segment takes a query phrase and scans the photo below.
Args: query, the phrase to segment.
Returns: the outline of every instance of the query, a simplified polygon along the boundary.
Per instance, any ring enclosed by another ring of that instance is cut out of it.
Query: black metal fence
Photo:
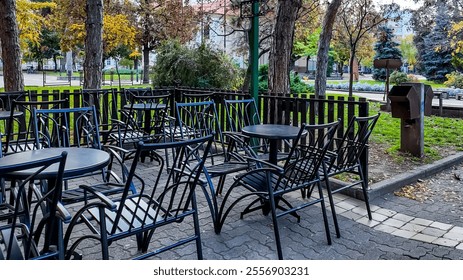
[[[337,132],[337,137],[342,137],[350,119],[354,116],[369,116],[369,104],[364,97],[359,99],[340,97],[336,98],[332,97],[325,99],[317,99],[313,96],[303,95],[286,95],[274,96],[262,94],[259,97],[259,110],[263,123],[271,123],[290,124],[296,126],[303,124],[321,124],[330,122],[340,119],[341,123]],[[175,118],[175,102],[191,102],[209,100],[214,100],[219,114],[220,126],[223,131],[228,129],[223,100],[230,99],[241,99],[250,98],[249,94],[243,92],[235,91],[173,87],[151,89],[153,94],[170,94],[172,99],[170,103],[172,107],[171,114]],[[110,125],[113,120],[120,119],[120,110],[128,101],[124,89],[110,89],[100,93],[96,91],[92,94],[96,94],[92,99],[100,112],[101,122]],[[68,108],[82,107],[88,99],[80,90],[69,91],[43,90],[39,92],[31,91],[26,93],[0,93],[0,99],[6,102],[18,97],[22,100],[53,100],[68,99]],[[365,174],[367,174],[368,152],[367,150],[362,157]],[[140,90],[146,93],[146,87]],[[127,91],[136,91],[136,89],[127,89]]]

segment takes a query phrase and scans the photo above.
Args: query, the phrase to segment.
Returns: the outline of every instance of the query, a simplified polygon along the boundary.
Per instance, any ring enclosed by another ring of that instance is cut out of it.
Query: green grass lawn
[[[442,151],[448,152],[451,151],[459,151],[463,150],[463,119],[441,117],[437,116],[425,116],[424,125],[424,149],[425,155],[424,162],[430,162],[443,158]],[[400,146],[400,119],[396,118],[392,118],[390,113],[381,111],[381,115],[371,137],[371,142],[385,144],[387,148],[386,152],[397,157],[398,160],[420,160],[411,156],[405,155],[399,152]],[[379,103],[375,102],[370,102],[370,113],[373,114],[379,111]]]

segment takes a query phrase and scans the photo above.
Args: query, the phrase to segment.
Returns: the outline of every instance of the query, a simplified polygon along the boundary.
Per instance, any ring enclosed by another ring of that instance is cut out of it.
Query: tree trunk
[[[86,7],[86,15],[87,13],[86,26],[85,51],[84,70],[85,71],[83,87],[87,89],[97,89],[101,88],[102,78],[103,44],[103,0],[87,0]]]
[[[149,57],[150,49],[148,45],[146,44],[144,44],[143,49],[143,84],[149,84],[149,72],[150,68],[149,61]]]
[[[281,93],[285,94],[290,93],[290,80],[289,76],[294,35],[295,25],[298,12],[302,4],[302,0],[287,1],[285,0],[278,0],[278,6],[277,15],[275,23],[274,31],[269,60],[269,93],[272,95],[277,95]]]
[[[356,51],[355,47],[352,47],[351,45],[351,50],[349,62],[349,97],[352,97],[353,95],[353,90],[354,72],[354,64]]]
[[[319,40],[316,66],[315,81],[315,96],[318,98],[326,96],[326,79],[329,56],[329,47],[332,36],[332,32],[337,12],[341,4],[342,0],[333,0],[328,6],[322,22],[322,29]]]
[[[19,34],[18,25],[16,19],[16,0],[2,0],[0,7],[0,39],[2,51],[3,68],[4,90],[7,91],[20,91],[24,90],[24,80],[21,65],[21,56],[19,40]]]

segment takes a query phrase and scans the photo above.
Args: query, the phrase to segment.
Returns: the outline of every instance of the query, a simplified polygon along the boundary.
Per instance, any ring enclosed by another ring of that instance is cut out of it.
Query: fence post
[[[368,168],[369,148],[366,144],[365,148],[360,156],[360,160],[362,171],[363,172],[366,186],[368,186],[369,179]],[[362,103],[359,104],[359,116],[361,117],[365,117],[369,116],[369,104],[366,100],[365,98],[361,98],[358,100]]]

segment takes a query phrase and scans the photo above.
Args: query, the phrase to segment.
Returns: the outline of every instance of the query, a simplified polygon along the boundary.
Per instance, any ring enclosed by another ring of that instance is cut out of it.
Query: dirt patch
[[[412,158],[411,156],[405,155],[405,159],[398,159],[387,152],[386,146],[382,144],[370,143],[369,156],[369,184],[375,183],[390,178],[395,175],[409,171],[426,164],[430,163],[429,159],[425,158],[421,159]],[[447,147],[445,148],[437,149],[442,158],[449,156],[456,153],[456,150],[451,147]]]
[[[404,187],[394,192],[394,195],[410,199],[421,202],[431,202],[438,201],[446,203],[461,203],[463,200],[463,164],[459,164],[431,177],[422,179],[415,183]],[[386,152],[386,147],[380,144],[371,143],[369,151],[369,180],[370,184],[390,178],[395,175],[412,170],[422,165],[429,164],[429,160],[425,158],[420,160],[412,159],[399,160],[393,156]],[[455,154],[457,150],[447,147],[438,151],[442,158]]]
[[[374,143],[370,143],[369,154],[369,184],[375,183],[383,180],[388,179],[395,175],[411,170],[421,165],[422,164],[412,161],[406,161],[402,162],[392,156],[391,154],[387,153],[387,149],[385,145]]]

